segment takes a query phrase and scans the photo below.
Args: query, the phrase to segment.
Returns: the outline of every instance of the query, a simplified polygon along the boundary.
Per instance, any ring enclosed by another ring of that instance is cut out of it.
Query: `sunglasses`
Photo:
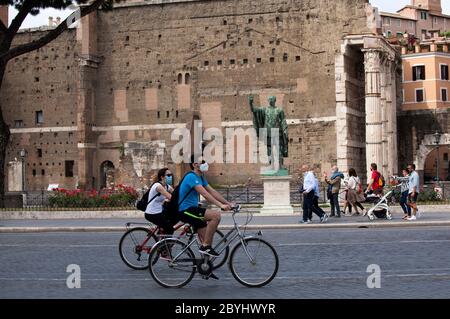
[[[171,177],[174,175],[172,174],[167,174],[164,176]]]

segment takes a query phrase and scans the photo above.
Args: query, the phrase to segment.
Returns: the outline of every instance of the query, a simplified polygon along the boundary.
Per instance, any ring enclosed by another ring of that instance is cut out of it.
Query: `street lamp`
[[[436,182],[440,181],[439,180],[439,159],[440,155],[439,154],[439,150],[441,134],[437,131],[433,134],[435,141],[435,143],[437,147],[437,156],[436,175]]]
[[[19,155],[20,153],[20,156],[22,164],[22,192],[25,192],[25,158],[27,154],[25,149],[21,149]]]

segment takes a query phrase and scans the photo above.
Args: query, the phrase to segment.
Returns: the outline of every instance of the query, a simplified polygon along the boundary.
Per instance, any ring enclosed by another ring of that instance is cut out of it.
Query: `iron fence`
[[[222,188],[217,189],[220,194],[228,201],[243,204],[247,204],[260,205],[264,203],[264,189],[262,185],[251,185],[249,186]],[[15,200],[8,201],[15,204],[6,204],[6,208],[24,208],[28,209],[43,208],[47,208],[50,206],[49,199],[52,193],[51,191],[41,190],[39,191],[30,191],[23,193],[14,193]],[[450,182],[442,182],[440,183],[426,184],[421,187],[419,201],[431,202],[450,201]],[[303,197],[298,190],[298,187],[290,187],[290,199],[292,204],[302,204]],[[326,194],[326,185],[321,185],[319,203],[324,203],[328,202]],[[345,192],[342,188],[339,197],[341,202],[345,200]],[[400,191],[397,188],[393,197],[393,203],[395,203]],[[144,190],[138,190],[140,199]],[[130,209],[134,206],[130,204]]]

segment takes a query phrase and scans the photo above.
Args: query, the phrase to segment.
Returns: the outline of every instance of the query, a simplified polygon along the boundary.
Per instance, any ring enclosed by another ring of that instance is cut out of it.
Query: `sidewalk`
[[[358,216],[335,218],[330,217],[327,223],[321,224],[316,216],[314,215],[312,224],[298,224],[301,217],[300,213],[297,209],[294,215],[286,216],[264,216],[254,211],[252,220],[247,227],[247,229],[279,229],[326,228],[364,228],[387,227],[406,227],[429,226],[450,226],[450,206],[424,206],[420,208],[422,217],[415,221],[405,221],[400,218],[404,215],[395,207],[392,211],[393,215],[393,220],[377,219],[373,221],[369,221],[367,217]],[[120,212],[130,217],[106,217],[107,214],[112,212],[94,212],[103,214],[102,218],[76,218],[75,215],[86,212],[44,212],[47,213],[66,213],[73,217],[64,219],[37,219],[39,216],[39,212],[26,212],[35,214],[35,218],[9,219],[4,219],[7,212],[0,212],[0,215],[4,214],[0,219],[0,233],[27,232],[124,232],[126,222],[147,224],[141,212]],[[220,228],[226,230],[232,228],[233,222],[230,214],[223,213]],[[247,214],[244,209],[237,218],[239,224],[245,223]]]

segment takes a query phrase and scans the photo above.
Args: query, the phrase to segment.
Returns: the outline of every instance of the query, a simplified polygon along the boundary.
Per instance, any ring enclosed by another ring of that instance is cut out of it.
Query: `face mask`
[[[203,172],[203,173],[208,171],[209,167],[208,163],[204,163],[200,165],[199,168],[200,171]]]
[[[173,181],[173,177],[171,176],[166,176],[166,184],[171,185]]]

